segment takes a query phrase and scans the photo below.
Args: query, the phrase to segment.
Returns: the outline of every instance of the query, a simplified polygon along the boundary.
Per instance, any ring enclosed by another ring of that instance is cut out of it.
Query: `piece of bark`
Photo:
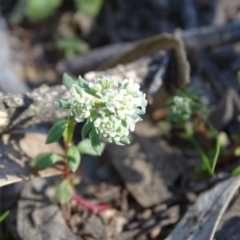
[[[10,94],[0,97],[0,134],[8,132],[14,129],[31,127],[40,123],[52,122],[54,118],[63,118],[69,115],[67,110],[61,109],[54,104],[55,100],[62,98],[69,97],[69,94],[64,86],[50,87],[44,85],[39,88],[25,94],[19,95],[21,94],[13,95]]]
[[[205,239],[212,240],[218,224],[222,216],[240,185],[240,176],[236,176],[226,180],[220,183],[206,193],[201,196],[193,206],[189,210],[181,220],[178,224],[174,230],[165,240],[176,240],[174,239],[183,240],[201,240]]]
[[[8,93],[8,92],[13,93],[24,93],[28,91],[28,87],[26,85],[17,75],[14,69],[12,62],[12,54],[9,44],[9,36],[7,30],[6,24],[3,18],[0,15],[0,47],[1,45],[0,52],[0,70],[1,74],[0,81],[0,91]]]
[[[225,94],[222,99],[209,115],[209,119],[215,128],[220,131],[224,129],[230,122],[239,118],[240,114],[240,98],[238,93],[232,88],[228,88],[226,89],[225,90]]]
[[[188,52],[195,51],[199,51],[207,48],[216,47],[228,43],[232,43],[240,41],[240,21],[235,21],[224,25],[216,26],[206,26],[198,28],[195,28],[184,31],[178,31],[177,34],[183,41]],[[58,65],[58,69],[61,74],[66,71],[77,75],[85,73],[94,70],[105,62],[121,55],[121,53],[129,51],[133,48],[142,41],[136,41],[138,42],[133,42],[114,44],[94,49],[87,53],[65,60],[61,61]],[[149,40],[151,43],[151,39],[156,39],[157,35],[153,37],[143,41]],[[143,49],[140,51],[144,51],[147,49]]]
[[[192,29],[185,31],[180,32],[180,36],[182,37],[183,41],[185,44],[187,51],[199,51],[208,48],[215,47],[228,43],[238,42],[240,39],[240,30],[239,32],[240,25],[240,21],[235,21],[224,25],[216,26],[208,26],[197,28]]]
[[[204,52],[199,53],[198,58],[198,63],[200,70],[206,74],[207,79],[211,86],[214,91],[213,92],[218,96],[216,97],[222,98],[225,94],[226,90],[225,90],[228,86],[226,85],[224,80],[220,72],[218,67],[215,62],[211,59],[208,53],[203,51]],[[218,81],[215,80],[218,79]]]
[[[154,127],[148,122],[145,121],[137,124],[135,133],[130,136],[131,144],[127,146],[120,146],[110,145],[105,148],[109,155],[113,165],[122,178],[129,191],[141,206],[145,207],[149,207],[160,203],[171,197],[172,193],[168,189],[168,187],[172,186],[174,182],[186,169],[186,165],[184,164],[184,160],[179,151],[169,146],[160,139],[158,129]]]
[[[114,86],[116,89],[117,85],[117,82],[127,78],[133,78],[135,82],[139,83],[143,89],[144,88],[146,90],[150,84],[153,77],[157,72],[159,67],[160,66],[161,66],[165,56],[166,56],[166,52],[164,51],[160,51],[153,54],[147,55],[140,57],[134,61],[130,62],[126,64],[120,64],[115,67],[97,71],[92,71],[85,74],[83,77],[89,81],[93,81],[94,78],[103,77],[101,76],[108,75],[113,76],[116,81]]]
[[[194,0],[183,0],[182,13],[182,18],[185,28],[190,29],[190,28],[194,28],[199,26],[198,15],[195,4]]]
[[[21,196],[18,202],[16,221],[17,225],[17,229],[18,233],[22,240],[64,240],[62,239],[71,240],[80,240],[81,238],[73,234],[67,225],[60,210],[58,206],[51,203],[47,197],[43,194],[44,190],[46,192],[47,183],[42,179],[35,179],[26,183],[21,193]]]
[[[117,43],[105,46],[94,49],[86,53],[61,61],[57,64],[57,70],[61,73],[66,72],[70,72],[75,75],[81,75],[88,72],[93,70],[100,66],[102,63],[110,59],[114,56],[116,56],[121,52],[123,52],[129,49],[133,46],[133,43]]]
[[[214,5],[216,5],[213,19],[213,23],[217,25],[220,25],[226,23],[226,22],[234,20],[235,16],[239,13],[240,4],[239,0],[220,0]]]
[[[53,152],[61,154],[63,153],[63,151],[59,144],[56,143],[48,145],[45,144],[46,134],[38,133],[29,133],[23,134],[14,134],[10,135],[6,134],[2,135],[0,141],[0,187],[13,183],[21,181],[30,179],[36,177],[47,177],[60,174],[63,172],[62,166],[58,165],[50,167],[45,170],[37,172],[32,170],[29,166],[29,160],[35,157],[39,154],[45,152]]]
[[[218,240],[236,240],[240,239],[240,234],[239,230],[240,224],[240,202],[239,193],[237,197],[235,200],[228,210],[226,212],[222,218],[219,224],[218,229],[215,235],[215,239]]]

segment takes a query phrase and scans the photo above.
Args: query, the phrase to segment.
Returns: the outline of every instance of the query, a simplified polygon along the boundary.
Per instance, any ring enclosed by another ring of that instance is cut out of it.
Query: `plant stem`
[[[76,124],[77,123],[73,120],[71,121],[69,121],[69,123],[68,127],[66,131],[66,133],[63,138],[64,140],[64,178],[66,179],[70,177],[70,170],[68,164],[67,157],[67,153],[68,149],[71,145],[72,143],[73,135]]]
[[[76,122],[75,120],[71,120],[70,122],[69,120],[69,124],[63,137],[64,141],[64,179],[70,179],[71,177],[71,173],[70,169],[68,165],[67,157],[67,153],[68,149],[72,144],[73,135],[76,124]],[[97,205],[90,203],[79,195],[77,193],[74,185],[72,185],[73,192],[72,199],[75,200],[78,204],[87,209],[90,211],[98,211],[96,212],[107,210],[105,209],[109,209],[109,206],[104,204]]]
[[[210,175],[213,175],[212,170],[210,163],[210,162],[207,156],[203,150],[197,142],[192,136],[191,138],[189,138],[190,141],[194,146],[201,157]]]
[[[109,206],[105,204],[101,204],[97,205],[90,203],[86,200],[77,194],[75,188],[73,187],[73,196],[72,200],[73,198],[77,203],[90,211],[96,211],[98,212],[103,211],[109,209]]]
[[[216,166],[217,161],[219,157],[220,149],[220,143],[218,137],[216,140],[216,150],[213,162],[212,169],[211,170],[212,174],[214,174],[214,170]]]

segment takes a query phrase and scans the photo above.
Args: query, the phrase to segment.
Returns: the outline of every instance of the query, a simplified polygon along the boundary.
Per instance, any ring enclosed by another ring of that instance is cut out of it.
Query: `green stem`
[[[74,120],[72,120],[71,122],[70,120],[67,131],[67,136],[66,140],[67,144],[71,144],[72,142],[74,131],[76,125],[76,121]]]
[[[191,138],[189,138],[190,141],[194,146],[201,157],[210,175],[213,175],[212,170],[210,163],[210,162],[207,156],[203,150],[197,142],[192,136]]]
[[[211,122],[207,119],[205,119],[205,122],[212,132],[214,132],[215,138],[217,135],[217,131],[213,126]]]
[[[213,162],[212,168],[211,171],[213,175],[216,165],[217,161],[219,157],[220,149],[220,142],[218,137],[218,133],[217,131],[212,124],[207,118],[205,121],[207,125],[210,129],[211,129],[212,133],[213,131],[216,138],[216,150]]]
[[[213,162],[212,168],[211,171],[213,175],[214,173],[214,172],[218,158],[219,158],[220,148],[220,142],[218,138],[217,137],[216,144],[216,150]]]
[[[106,105],[105,103],[96,103],[95,102],[94,107],[98,108],[102,108],[107,106]]]
[[[74,130],[76,125],[76,121],[75,120],[71,120],[70,122],[69,120],[68,129],[67,127],[66,131],[63,136],[64,142],[64,178],[66,179],[70,177],[70,169],[68,165],[67,156],[67,152],[69,147],[71,146],[73,137]]]

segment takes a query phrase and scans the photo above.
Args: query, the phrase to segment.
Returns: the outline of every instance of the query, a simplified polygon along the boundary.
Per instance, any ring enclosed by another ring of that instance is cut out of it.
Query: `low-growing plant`
[[[98,211],[106,209],[107,205],[92,205],[86,201],[76,193],[74,185],[79,183],[79,177],[75,174],[81,162],[81,154],[101,155],[104,147],[102,140],[121,145],[130,143],[128,136],[130,131],[134,131],[135,124],[143,119],[138,115],[144,114],[147,103],[146,95],[140,91],[140,86],[131,79],[126,79],[118,84],[114,90],[114,79],[110,76],[105,76],[94,80],[94,82],[89,82],[79,76],[78,82],[73,80],[68,74],[64,74],[63,79],[63,84],[70,90],[70,97],[67,99],[60,99],[55,102],[61,108],[69,109],[69,117],[66,119],[62,119],[55,121],[47,136],[46,145],[55,142],[63,138],[64,146],[64,154],[60,155],[55,153],[42,153],[31,161],[30,166],[38,170],[43,170],[58,162],[62,162],[64,166],[63,176],[61,181],[56,190],[56,198],[59,203],[64,204],[74,199],[80,204],[89,209]],[[73,142],[73,136],[75,131],[75,127],[78,122],[85,122],[81,132],[81,136],[84,140],[75,145]]]
[[[196,170],[199,171],[207,171],[211,175],[213,175],[220,152],[220,143],[218,133],[212,125],[208,119],[209,110],[201,103],[199,94],[195,91],[190,91],[186,89],[184,90],[179,90],[175,96],[170,100],[168,101],[168,105],[171,109],[171,113],[168,118],[168,119],[176,128],[180,128],[184,130],[184,132],[181,137],[190,141],[191,142],[202,159],[203,165],[197,167]],[[216,143],[216,146],[213,154],[208,154],[201,146],[198,142],[195,137],[196,132],[200,133],[204,140],[207,145],[210,141],[210,137],[214,139]]]

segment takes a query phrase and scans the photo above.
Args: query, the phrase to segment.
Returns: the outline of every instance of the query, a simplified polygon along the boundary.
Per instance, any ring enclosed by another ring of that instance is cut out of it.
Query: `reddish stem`
[[[90,211],[94,211],[98,212],[103,211],[109,209],[109,206],[105,204],[98,204],[100,205],[93,204],[89,202],[76,193],[76,191],[73,186],[73,195],[72,199],[76,201],[77,203],[85,208]]]
[[[226,155],[220,158],[218,162],[218,166],[219,165],[223,164],[227,162],[233,158],[235,157],[235,152],[236,148],[240,146],[240,141],[237,141],[234,145],[234,146],[230,152]]]
[[[64,179],[71,179],[72,177],[72,175],[69,168],[67,160],[67,152],[72,143],[73,133],[76,122],[71,122],[69,125],[68,129],[68,133],[66,138],[64,138],[64,153],[65,151],[64,158]],[[72,186],[73,192],[73,194],[72,199],[76,201],[77,203],[85,208],[90,211],[96,211],[98,212],[103,211],[110,208],[109,207],[109,206],[104,204],[96,205],[89,202],[83,198],[79,195],[77,193],[74,186]]]
[[[63,159],[64,165],[64,179],[68,179],[70,176],[70,170],[68,166],[67,157],[67,151],[69,146],[67,145],[69,144],[64,141],[64,161]]]

